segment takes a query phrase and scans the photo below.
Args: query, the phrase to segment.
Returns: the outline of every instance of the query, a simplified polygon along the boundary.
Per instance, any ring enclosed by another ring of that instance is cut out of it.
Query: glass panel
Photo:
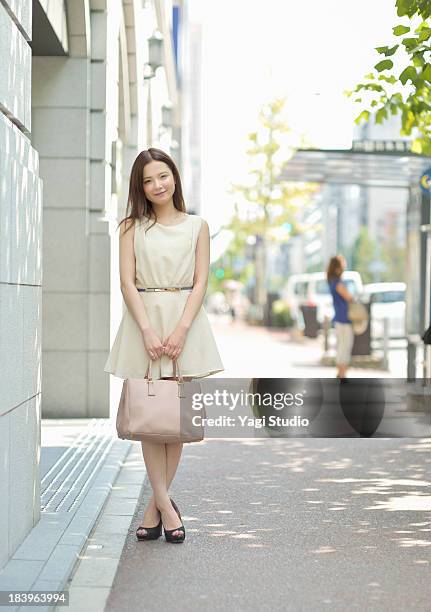
[[[327,295],[330,293],[328,284],[326,280],[320,280],[316,282],[316,293],[319,294],[323,295]]]
[[[385,291],[383,292],[377,292],[372,294],[372,300],[375,304],[377,302],[380,303],[388,303],[400,301],[405,301],[405,291]]]
[[[348,290],[352,295],[356,295],[357,293],[357,286],[355,282],[351,279],[345,279],[347,280],[342,279],[345,284]]]

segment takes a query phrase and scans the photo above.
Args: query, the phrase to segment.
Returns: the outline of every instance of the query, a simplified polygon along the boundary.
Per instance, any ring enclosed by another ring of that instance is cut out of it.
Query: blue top
[[[352,323],[348,318],[348,303],[336,290],[338,283],[343,282],[339,279],[336,279],[328,283],[330,291],[332,296],[335,313],[333,320],[334,322],[347,323]]]

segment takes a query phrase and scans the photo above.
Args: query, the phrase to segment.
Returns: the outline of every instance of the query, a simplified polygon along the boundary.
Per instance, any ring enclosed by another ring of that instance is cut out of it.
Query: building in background
[[[182,116],[183,186],[186,205],[188,213],[201,214],[202,187],[202,171],[201,167],[202,149],[202,115],[201,111],[202,87],[202,25],[199,20],[196,9],[196,0],[183,2],[183,26],[181,42],[181,64],[182,68],[181,94]]]
[[[129,175],[133,160],[144,147],[159,146],[178,158],[181,146],[181,113],[173,32],[175,18],[171,1],[155,0],[1,0],[0,11],[0,182],[0,493],[8,502],[0,508],[0,568],[8,560],[40,516],[40,417],[88,417],[109,415],[110,404],[115,405],[114,383],[103,369],[124,305],[119,285],[117,223],[125,214]]]
[[[395,253],[401,254],[406,245],[406,216],[408,196],[408,190],[374,185],[356,185],[353,178],[351,184],[324,183],[313,199],[313,204],[302,212],[301,221],[305,230],[301,235],[291,238],[284,269],[290,274],[324,270],[330,257],[338,253],[344,253],[349,267],[354,266],[357,260],[358,240],[367,241],[376,248],[374,259],[370,266],[368,282],[382,280],[396,271],[389,269],[388,259]],[[355,129],[353,148],[370,145],[375,146],[380,141],[395,141],[408,143],[410,139],[399,137],[400,123],[395,116],[382,125],[376,125],[372,122]],[[391,280],[404,280],[400,269],[400,277]]]

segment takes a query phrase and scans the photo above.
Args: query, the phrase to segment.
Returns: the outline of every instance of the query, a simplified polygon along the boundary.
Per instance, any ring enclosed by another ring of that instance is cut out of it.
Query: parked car
[[[205,308],[207,312],[213,314],[222,315],[226,314],[230,312],[230,307],[226,297],[223,292],[217,291],[207,296],[205,302]]]
[[[317,306],[317,321],[322,324],[326,315],[332,320],[334,313],[332,297],[329,290],[325,272],[318,272],[293,275],[290,276],[282,293],[282,295],[290,309],[292,318],[297,321],[301,319],[301,313],[300,309],[301,305]],[[359,297],[363,291],[363,287],[361,277],[359,273],[355,271],[346,270],[342,275],[342,279],[348,289],[355,297]]]
[[[406,284],[403,282],[384,282],[382,283],[373,283],[364,285],[363,300],[371,302],[371,334],[372,338],[382,338],[384,330],[383,318],[388,318],[389,324],[389,338],[403,338],[406,334],[405,326],[406,294]]]

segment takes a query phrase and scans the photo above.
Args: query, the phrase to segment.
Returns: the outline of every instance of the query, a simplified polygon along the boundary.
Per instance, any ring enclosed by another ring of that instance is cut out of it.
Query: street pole
[[[425,241],[425,269],[424,316],[424,330],[430,326],[431,322],[431,295],[430,297],[431,288],[431,224],[429,223],[420,226],[420,231],[426,234]],[[429,345],[424,344],[423,351],[424,351],[423,360],[423,386],[426,386],[426,382],[428,378],[431,378],[431,353]]]

